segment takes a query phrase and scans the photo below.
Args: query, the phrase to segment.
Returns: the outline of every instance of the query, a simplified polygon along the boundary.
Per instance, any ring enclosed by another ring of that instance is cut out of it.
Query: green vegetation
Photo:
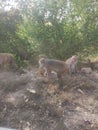
[[[15,0],[17,4],[17,6],[15,9],[14,7],[9,10],[5,11],[5,7],[7,7],[7,5],[6,0],[5,1],[1,0],[0,3],[0,52],[10,52],[14,54],[19,65],[25,66],[24,65],[24,64],[28,64],[28,62],[30,62],[34,64],[37,62],[37,56],[40,54],[44,54],[50,57],[59,59],[64,60],[74,54],[78,54],[82,59],[85,55],[86,59],[88,57],[96,59],[98,55],[98,2],[97,2],[90,0],[35,0]],[[23,65],[23,61],[25,61],[24,63]]]

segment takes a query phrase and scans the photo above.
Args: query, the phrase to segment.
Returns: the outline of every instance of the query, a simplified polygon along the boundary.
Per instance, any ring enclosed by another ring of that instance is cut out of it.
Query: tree
[[[43,0],[39,1],[35,1],[33,0],[33,7],[27,6],[30,9],[26,9],[26,12],[24,16],[24,20],[22,25],[20,26],[19,31],[21,34],[19,32],[20,36],[24,31],[25,29],[25,34],[21,36],[26,36],[30,39],[32,39],[37,45],[39,52],[40,53],[44,53],[50,56],[51,57],[55,57],[59,58],[64,59],[65,56],[71,48],[71,47],[76,46],[76,42],[80,39],[77,37],[78,33],[78,26],[76,25],[76,21],[71,21],[70,14],[70,9],[68,5],[68,1],[66,0],[67,1],[60,0],[62,1],[54,0],[56,1],[49,0],[47,1]],[[70,51],[72,54],[75,50],[75,47],[74,50]],[[74,44],[75,42],[75,46]]]
[[[16,55],[20,56],[20,58],[24,60],[24,59],[29,60],[33,58],[33,62],[36,56],[41,53],[45,53],[47,56],[64,60],[68,57],[72,55],[82,51],[85,48],[91,47],[96,48],[97,44],[98,36],[98,25],[97,21],[98,17],[98,8],[95,3],[91,0],[82,0],[78,1],[74,0],[39,0],[41,1],[35,0],[15,0],[17,3],[18,10],[16,9],[8,11],[7,14],[1,22],[1,42],[4,40],[5,43],[7,43],[4,47],[4,51],[6,51],[9,47],[10,45],[11,50],[9,51],[15,52]],[[10,29],[8,26],[10,22]],[[4,27],[6,23],[6,28],[4,28]],[[4,46],[2,45],[1,49]]]

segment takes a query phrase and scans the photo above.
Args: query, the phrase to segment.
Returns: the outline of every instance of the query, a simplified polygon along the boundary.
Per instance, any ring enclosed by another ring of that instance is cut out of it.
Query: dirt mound
[[[94,72],[91,74],[87,75],[83,75],[79,74],[72,76],[73,77],[67,76],[63,77],[63,86],[62,88],[58,87],[58,82],[56,78],[55,78],[50,81],[49,82],[46,78],[38,76],[36,73],[33,68],[33,71],[27,71],[23,74],[21,74],[10,72],[1,72],[0,75],[0,105],[0,126],[5,127],[13,128],[23,130],[77,130],[98,130],[98,73]]]

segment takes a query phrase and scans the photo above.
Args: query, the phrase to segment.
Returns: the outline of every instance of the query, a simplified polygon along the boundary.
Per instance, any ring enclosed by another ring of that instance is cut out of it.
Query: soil
[[[3,127],[14,128],[20,130],[98,130],[98,73],[93,71],[91,74],[77,74],[72,76],[66,75],[63,77],[62,81],[63,85],[61,86],[60,86],[56,76],[57,75],[53,74],[53,78],[49,80],[45,77],[43,77],[36,73],[37,69],[38,68],[33,68],[29,70],[27,70],[23,73],[8,71],[1,71],[0,74],[0,126]]]

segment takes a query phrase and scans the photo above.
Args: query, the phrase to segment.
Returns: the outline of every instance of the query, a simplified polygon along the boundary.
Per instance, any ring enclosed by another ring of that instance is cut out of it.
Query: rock
[[[0,127],[0,130],[15,130],[17,129],[12,129],[8,128]]]
[[[86,74],[91,74],[92,73],[92,69],[89,67],[85,67],[87,68],[81,68],[81,73]]]

